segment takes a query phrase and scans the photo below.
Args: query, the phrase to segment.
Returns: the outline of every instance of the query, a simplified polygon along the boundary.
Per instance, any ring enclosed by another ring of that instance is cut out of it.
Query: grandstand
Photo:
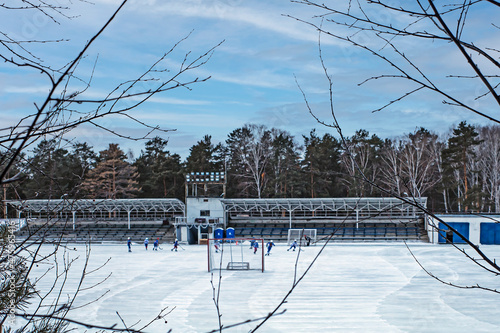
[[[423,215],[411,202],[426,207],[426,198],[401,200],[397,198],[328,198],[306,199],[291,198],[293,199],[221,199],[226,215],[226,225],[235,229],[235,237],[253,237],[271,239],[278,241],[287,241],[289,229],[315,229],[318,242],[332,235],[332,241],[428,241],[427,234],[425,230]]]
[[[39,241],[87,242],[126,241],[129,236],[135,241],[142,241],[147,237],[151,239],[159,238],[161,242],[171,242],[175,237],[175,229],[172,222],[177,216],[184,216],[185,205],[179,199],[146,199],[88,200],[60,199],[58,200],[40,200],[8,201],[9,206],[17,210],[19,217],[25,217],[27,222],[25,226],[16,233],[16,238],[20,240],[27,239]]]
[[[9,206],[15,209],[20,217],[26,218],[26,226],[17,233],[18,239],[37,237],[46,240],[59,240],[73,242],[90,241],[94,242],[115,241],[125,241],[129,236],[135,241],[160,238],[160,242],[169,242],[176,238],[191,244],[201,243],[208,238],[213,238],[215,228],[234,228],[234,237],[272,239],[278,242],[289,241],[290,230],[310,229],[314,231],[314,242],[323,240],[332,235],[332,241],[428,241],[423,214],[414,204],[426,207],[426,198],[413,199],[381,198],[328,198],[232,199],[193,197],[187,197],[186,205],[177,199],[154,199],[76,200],[71,199],[8,201]]]

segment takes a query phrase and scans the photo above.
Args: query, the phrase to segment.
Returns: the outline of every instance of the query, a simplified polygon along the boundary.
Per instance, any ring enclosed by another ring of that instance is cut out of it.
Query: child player
[[[173,251],[177,252],[178,245],[179,243],[178,244],[178,239],[175,239],[173,248],[170,250]]]
[[[253,245],[254,251],[254,253],[255,255],[257,251],[259,246],[258,241],[254,241]]]

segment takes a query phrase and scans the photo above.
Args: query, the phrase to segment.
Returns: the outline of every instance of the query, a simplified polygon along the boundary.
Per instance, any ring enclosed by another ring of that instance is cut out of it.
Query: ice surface
[[[327,246],[310,270],[279,310],[287,310],[284,314],[274,317],[262,326],[259,332],[495,332],[500,332],[500,294],[474,289],[458,289],[440,283],[426,274],[403,244],[383,244],[336,244]],[[217,270],[213,275],[207,272],[207,248],[202,245],[185,245],[176,252],[170,251],[171,246],[163,244],[160,251],[145,250],[139,242],[128,253],[126,244],[92,245],[89,271],[112,259],[103,268],[87,276],[82,287],[90,287],[112,273],[108,279],[94,288],[80,293],[74,307],[98,300],[81,309],[70,311],[69,318],[101,325],[121,324],[117,311],[129,326],[140,320],[138,327],[154,318],[163,307],[172,312],[164,320],[153,323],[145,332],[208,332],[218,328],[217,312],[214,305],[211,278],[217,288],[219,276]],[[265,259],[265,271],[221,271],[220,309],[223,326],[265,316],[276,307],[308,266],[322,247],[318,246],[305,247],[303,251],[287,252],[286,244],[278,244]],[[409,246],[424,267],[443,280],[462,286],[482,286],[500,290],[500,279],[473,264],[451,246],[414,243]],[[81,256],[71,269],[69,280],[64,289],[68,294],[78,285],[86,247],[73,244],[65,255],[66,259]],[[480,248],[493,258],[500,258],[500,246],[484,246]],[[223,332],[247,332],[259,323],[254,322],[229,329]],[[51,285],[53,272],[41,280],[38,287],[44,289]],[[40,265],[36,268],[38,275],[46,266]],[[44,252],[53,248],[45,245]],[[81,326],[75,331],[85,332]],[[62,250],[58,259],[63,259]],[[110,291],[99,298],[106,290]]]

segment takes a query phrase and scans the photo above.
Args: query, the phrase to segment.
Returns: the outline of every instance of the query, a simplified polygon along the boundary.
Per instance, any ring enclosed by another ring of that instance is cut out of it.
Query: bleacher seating
[[[83,242],[90,241],[99,243],[109,241],[125,242],[129,236],[136,242],[142,242],[147,236],[151,241],[159,237],[161,243],[173,242],[175,228],[171,225],[165,225],[160,222],[152,221],[133,221],[129,230],[127,221],[78,221],[73,228],[73,223],[60,221],[47,225],[42,221],[30,221],[27,226],[19,231],[16,235],[19,240],[29,237],[34,240],[73,242]],[[340,242],[344,241],[355,242],[396,241],[428,241],[422,221],[383,223],[358,223],[321,220],[311,220],[307,221],[293,221],[292,228],[317,229],[317,239],[320,243],[331,236],[333,242]],[[271,220],[239,219],[235,221],[230,220],[228,226],[235,228],[235,237],[272,239],[276,242],[283,242],[287,240],[290,222],[282,220]]]
[[[344,241],[359,241],[363,242],[384,241],[419,241],[428,242],[427,236],[423,225],[423,221],[417,220],[418,221],[385,223],[359,223],[331,221],[293,222],[292,228],[297,229],[317,229],[317,240],[321,242],[325,240],[333,234],[331,241],[335,242]],[[239,219],[235,221],[230,221],[229,226],[234,228],[236,237],[251,237],[269,239],[276,241],[286,241],[288,237],[288,231],[290,227],[289,221],[280,223],[276,220],[263,220],[257,221],[253,219]]]
[[[152,242],[158,237],[161,243],[172,242],[174,238],[174,227],[153,221],[144,221],[131,223],[130,229],[128,229],[128,223],[123,221],[111,221],[107,222],[101,221],[97,222],[91,221],[76,222],[74,226],[71,222],[57,222],[31,221],[26,226],[16,233],[16,238],[20,240],[28,238],[34,241],[46,241],[50,242],[54,241],[71,242],[86,242],[90,241],[96,243],[112,241],[126,242],[128,237],[137,242],[143,241],[147,236]]]

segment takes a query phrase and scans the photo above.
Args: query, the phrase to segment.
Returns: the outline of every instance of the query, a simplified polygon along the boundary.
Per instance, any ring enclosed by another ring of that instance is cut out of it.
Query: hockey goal
[[[264,239],[246,238],[223,238],[221,239],[208,239],[207,245],[208,259],[208,271],[210,272],[214,270],[259,270],[264,272]],[[254,242],[258,243],[257,251],[254,251]]]
[[[296,243],[304,246],[315,245],[317,240],[317,229],[289,229],[288,232],[288,239],[287,244],[290,245],[294,240],[298,242]]]

